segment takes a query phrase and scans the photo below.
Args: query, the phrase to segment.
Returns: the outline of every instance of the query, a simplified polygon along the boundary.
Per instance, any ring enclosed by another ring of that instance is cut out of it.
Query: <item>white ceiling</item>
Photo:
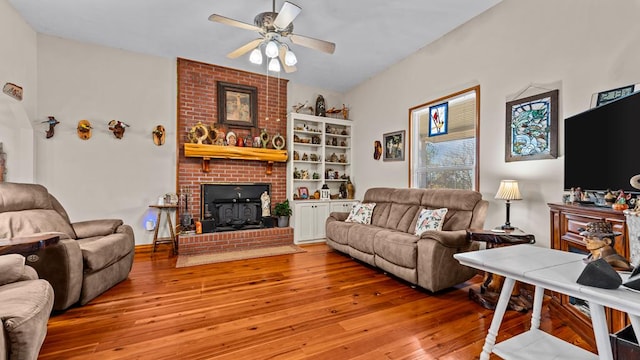
[[[169,58],[179,57],[259,73],[266,73],[266,68],[248,63],[248,53],[237,59],[227,59],[226,54],[258,37],[256,32],[209,21],[208,16],[214,13],[250,24],[258,13],[272,10],[272,0],[66,0],[47,1],[39,0],[8,0],[31,26],[39,33]],[[339,92],[345,92],[413,53],[501,1],[496,0],[290,0],[303,9],[295,20],[293,33],[336,43],[335,53],[331,55],[295,45],[290,46],[298,58],[297,72],[288,74],[282,73],[281,77],[296,83]],[[283,0],[276,0],[276,13],[283,4]]]

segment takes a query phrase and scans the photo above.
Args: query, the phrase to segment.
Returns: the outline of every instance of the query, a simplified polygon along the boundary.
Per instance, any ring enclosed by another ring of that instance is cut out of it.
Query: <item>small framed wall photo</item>
[[[444,103],[429,107],[430,120],[429,121],[429,136],[435,136],[440,135],[447,134],[448,130],[448,103]]]
[[[384,148],[383,155],[383,161],[404,161],[405,157],[405,130],[388,133],[383,134],[383,144]]]
[[[558,100],[559,90],[551,91],[532,96],[511,101],[506,103],[505,162],[557,158],[558,148]]]
[[[231,127],[248,128],[253,128],[257,127],[257,87],[222,82],[218,81],[217,86],[218,110],[218,120],[220,124],[224,124]]]

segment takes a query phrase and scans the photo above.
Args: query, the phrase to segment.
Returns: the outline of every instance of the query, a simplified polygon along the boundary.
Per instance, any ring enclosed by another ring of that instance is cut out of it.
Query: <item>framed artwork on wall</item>
[[[429,113],[430,117],[429,124],[429,136],[435,136],[440,135],[447,134],[448,130],[448,102],[429,107]]]
[[[405,157],[405,131],[405,130],[388,133],[383,134],[383,142],[384,146],[383,157],[383,161],[404,161]]]
[[[544,159],[557,159],[558,137],[558,98],[559,90],[551,91],[528,97],[507,102],[506,109],[505,162]]]
[[[248,128],[253,128],[257,127],[257,88],[252,86],[228,83],[217,81],[217,87],[218,109],[218,120],[220,124],[224,124],[231,127]]]

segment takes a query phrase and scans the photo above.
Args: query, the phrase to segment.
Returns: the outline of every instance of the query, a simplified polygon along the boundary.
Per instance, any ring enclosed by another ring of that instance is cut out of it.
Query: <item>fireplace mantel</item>
[[[279,150],[262,148],[227,146],[185,143],[184,145],[185,157],[191,157],[202,158],[202,172],[209,173],[209,160],[212,158],[241,160],[254,160],[267,162],[267,174],[271,174],[273,162],[286,162],[288,158],[288,154],[287,150]]]

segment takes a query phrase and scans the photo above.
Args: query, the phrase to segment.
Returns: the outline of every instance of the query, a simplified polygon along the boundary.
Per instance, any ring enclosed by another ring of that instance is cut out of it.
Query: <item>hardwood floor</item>
[[[305,246],[303,253],[175,269],[176,259],[165,246],[153,255],[149,247],[139,247],[129,278],[85,306],[73,308],[50,317],[47,336],[39,359],[349,359],[478,359],[493,313],[468,299],[468,289],[482,281],[480,276],[453,289],[435,294],[412,288],[405,283],[332,250],[323,244]],[[541,328],[565,340],[592,351],[590,347],[560,320],[550,319],[545,305]],[[503,340],[528,329],[531,315],[508,310],[497,340]]]

